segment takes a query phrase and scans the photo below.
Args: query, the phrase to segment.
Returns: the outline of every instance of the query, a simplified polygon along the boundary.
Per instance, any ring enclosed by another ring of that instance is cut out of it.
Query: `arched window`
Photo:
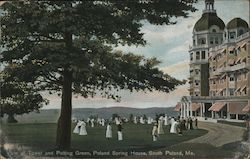
[[[212,32],[216,33],[216,29],[212,29]]]

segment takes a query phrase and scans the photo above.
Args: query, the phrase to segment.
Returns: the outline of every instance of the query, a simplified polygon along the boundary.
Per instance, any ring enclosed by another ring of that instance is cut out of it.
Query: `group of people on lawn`
[[[147,121],[147,124],[153,124],[152,134],[153,140],[153,141],[157,141],[160,135],[164,134],[163,124],[164,125],[171,125],[170,128],[170,133],[182,135],[184,130],[191,130],[195,128],[197,129],[198,127],[198,122],[196,118],[190,118],[192,117],[186,118],[181,117],[183,118],[177,117],[179,118],[173,118],[175,117],[169,118],[167,115],[159,117],[157,120],[153,120],[153,118],[148,118],[148,120],[143,120],[140,117],[139,122],[138,121],[134,119],[133,123],[136,124],[140,123],[141,124],[145,124],[146,122]],[[86,124],[83,120],[78,120],[73,132],[74,133],[81,135],[87,135]],[[122,131],[123,127],[122,128],[122,123],[128,122],[128,120],[122,120],[121,118],[115,117],[114,122],[117,126],[117,138],[119,141],[123,140],[123,135]],[[103,119],[97,119],[96,122],[95,121],[94,119],[89,119],[88,117],[87,123],[89,123],[90,127],[94,127],[94,123],[95,123],[99,123],[101,126],[105,126],[105,122],[107,122]],[[111,123],[107,123],[106,130],[106,138],[108,139],[112,138],[112,128]]]

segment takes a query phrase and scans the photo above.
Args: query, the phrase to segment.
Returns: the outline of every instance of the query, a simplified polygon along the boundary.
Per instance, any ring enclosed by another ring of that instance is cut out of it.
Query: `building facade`
[[[246,21],[240,18],[233,18],[227,25],[218,17],[214,8],[214,0],[205,0],[205,7],[201,18],[196,23],[193,30],[193,43],[189,50],[190,58],[190,78],[189,76],[190,89],[189,87],[190,97],[183,97],[180,103],[176,105],[176,110],[179,110],[182,117],[194,116],[207,117],[215,119],[222,119],[243,120],[245,116],[249,111],[250,107],[250,42],[249,27]]]

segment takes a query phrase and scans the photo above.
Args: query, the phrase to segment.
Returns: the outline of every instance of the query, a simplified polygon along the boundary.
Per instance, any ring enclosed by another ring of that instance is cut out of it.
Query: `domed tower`
[[[209,70],[208,59],[209,55],[208,54],[209,48],[222,44],[223,40],[223,36],[225,25],[223,21],[218,17],[215,9],[214,8],[214,0],[205,0],[205,8],[203,11],[202,17],[197,21],[193,29],[193,46],[191,46],[189,51],[190,57],[190,96],[208,96],[209,94]]]
[[[230,42],[230,41],[234,42],[236,38],[244,34],[249,31],[249,27],[247,23],[247,22],[240,18],[235,18],[231,20],[227,25],[225,29],[224,36],[225,43],[226,42]]]

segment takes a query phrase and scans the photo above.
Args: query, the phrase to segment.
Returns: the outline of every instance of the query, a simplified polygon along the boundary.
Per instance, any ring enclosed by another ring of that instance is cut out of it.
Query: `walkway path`
[[[200,122],[198,126],[200,127],[198,128],[204,129],[210,131],[205,135],[200,137],[184,142],[185,143],[203,143],[210,144],[216,147],[218,147],[228,143],[236,142],[237,141],[241,141],[242,139],[243,134],[245,130],[245,128],[242,128],[237,126],[222,124],[218,123]]]

